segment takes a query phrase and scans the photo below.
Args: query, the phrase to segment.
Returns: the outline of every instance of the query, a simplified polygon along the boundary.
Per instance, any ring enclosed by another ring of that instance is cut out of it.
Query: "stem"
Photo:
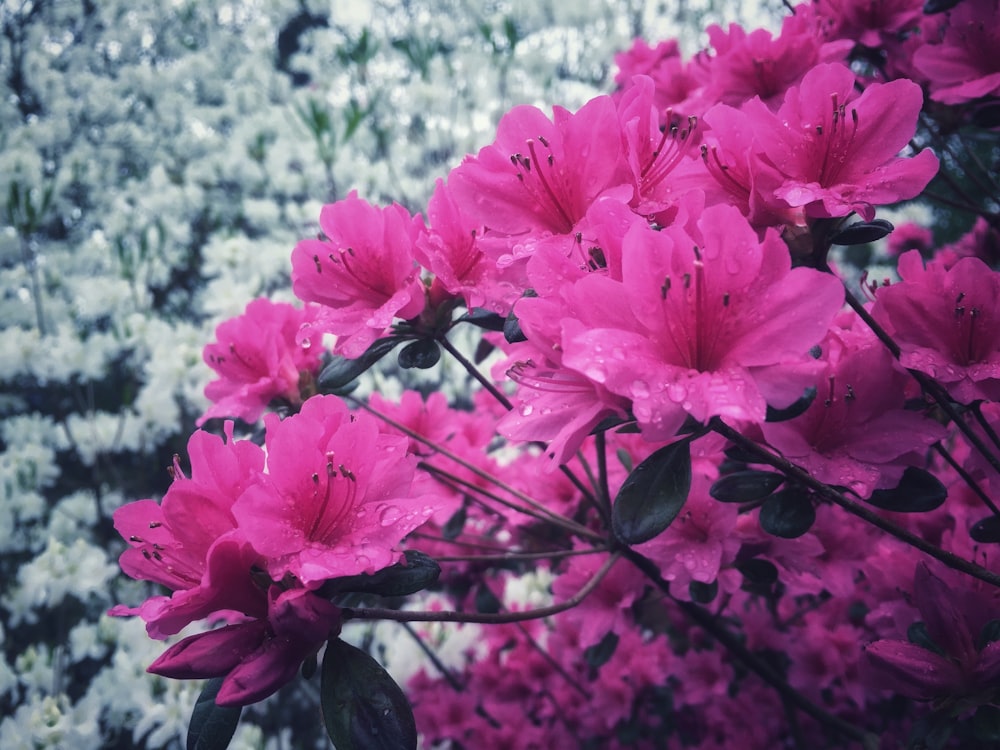
[[[505,491],[541,513],[556,519],[561,519],[562,524],[572,524],[574,528],[574,533],[595,540],[603,540],[600,536],[585,527],[551,512],[537,501],[444,448],[375,409],[368,404],[348,395],[347,399],[379,418],[404,434],[433,449],[438,453],[450,459],[496,487]]]
[[[682,613],[704,630],[714,639],[720,643],[735,657],[775,689],[782,699],[843,736],[867,745],[874,742],[873,747],[877,747],[877,738],[852,724],[828,712],[810,701],[790,685],[765,662],[747,648],[738,637],[730,632],[708,611],[694,603],[676,599],[671,595],[668,582],[663,579],[656,565],[632,549],[625,548],[622,554],[646,576],[649,580],[676,604]]]
[[[570,609],[581,603],[600,583],[620,557],[621,553],[616,552],[611,555],[593,577],[572,597],[564,602],[537,609],[517,612],[493,613],[495,614],[449,611],[412,611],[376,608],[342,608],[342,616],[344,620],[357,619],[381,619],[399,622],[448,622],[494,624],[515,623],[535,619],[542,619]]]
[[[1000,511],[992,500],[985,493],[979,485],[964,469],[954,458],[948,450],[938,441],[932,447],[938,454],[942,456],[952,469],[956,471],[963,480],[991,511],[995,515],[1000,515]]]
[[[608,479],[606,445],[606,436],[604,432],[599,432],[595,437],[595,447],[597,455],[598,467],[598,478],[597,491],[604,510],[601,516],[605,516],[605,521],[610,520],[611,508],[611,497]]]
[[[464,692],[465,686],[443,663],[437,655],[435,651],[428,646],[410,624],[405,622],[398,623],[416,642],[419,648],[456,692]]]
[[[547,560],[600,553],[609,551],[608,547],[601,546],[587,549],[560,550],[545,552],[526,552],[520,553],[516,552],[492,555],[476,555],[434,556],[434,560],[438,562],[495,562],[499,563],[524,561]]]
[[[39,274],[36,254],[31,247],[29,239],[22,234],[20,243],[22,259],[29,274],[36,317],[36,323],[40,334],[43,338],[47,333],[42,298],[42,286]]]
[[[441,346],[453,357],[458,361],[467,372],[474,378],[500,403],[509,411],[514,407],[506,396],[502,393],[480,372],[476,366],[465,357],[462,353],[458,351],[445,335],[440,335],[436,339]]]
[[[1000,576],[982,567],[932,545],[925,540],[852,500],[816,479],[806,471],[782,457],[774,454],[741,434],[715,417],[711,424],[715,431],[759,457],[761,461],[779,470],[787,476],[812,489],[821,497],[830,501],[889,534],[932,557],[949,567],[1000,588]]]

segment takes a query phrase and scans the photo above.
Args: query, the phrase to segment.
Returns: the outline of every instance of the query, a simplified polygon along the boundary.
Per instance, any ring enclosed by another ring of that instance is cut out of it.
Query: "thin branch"
[[[493,613],[495,614],[451,611],[412,611],[377,608],[342,608],[343,620],[358,619],[373,619],[390,620],[398,622],[446,622],[496,624],[513,623],[549,617],[577,606],[597,587],[620,557],[621,553],[612,553],[594,576],[572,597],[564,602],[537,609],[517,612]]]
[[[444,334],[436,338],[438,342],[451,356],[455,358],[470,375],[474,378],[501,404],[509,411],[514,407],[506,396],[496,388],[496,386],[485,377],[474,364],[458,351]]]
[[[854,501],[820,481],[798,466],[764,448],[716,418],[711,423],[714,430],[743,448],[755,454],[760,460],[815,491],[819,496],[830,501],[889,534],[932,557],[949,567],[984,581],[1000,588],[1000,576],[982,567],[932,545],[925,540]]]
[[[954,458],[951,454],[939,441],[931,446],[935,451],[944,458],[951,467],[963,480],[990,510],[995,515],[1000,515],[1000,510],[988,495],[984,491],[975,480]]]

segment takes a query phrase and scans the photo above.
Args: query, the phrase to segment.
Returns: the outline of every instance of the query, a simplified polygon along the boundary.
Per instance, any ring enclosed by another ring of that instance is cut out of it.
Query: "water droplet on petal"
[[[685,399],[687,395],[687,389],[682,385],[677,383],[673,383],[667,386],[666,392],[669,399],[675,403],[679,403]]]
[[[530,416],[533,412],[533,406],[530,404],[522,404],[519,410],[520,414],[526,417]]]
[[[399,508],[392,506],[387,506],[380,511],[379,518],[380,524],[384,527],[390,526],[398,522],[403,515]]]
[[[631,389],[633,397],[642,399],[646,398],[650,395],[648,384],[642,380],[635,380],[632,384]]]

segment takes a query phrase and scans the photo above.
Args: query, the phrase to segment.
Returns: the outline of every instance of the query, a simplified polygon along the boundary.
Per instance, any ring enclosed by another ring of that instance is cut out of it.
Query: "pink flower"
[[[705,209],[692,236],[675,225],[658,232],[636,224],[625,235],[622,283],[594,273],[577,281],[562,321],[563,364],[619,395],[631,398],[633,412],[647,440],[669,440],[689,414],[700,422],[716,415],[740,421],[763,421],[768,400],[778,406],[794,403],[811,380],[806,351],[823,336],[842,303],[842,288],[834,277],[804,268],[791,269],[787,249],[774,233],[767,232],[762,243],[735,207],[715,206]]]
[[[871,85],[854,100],[855,75],[844,65],[820,64],[807,73],[799,86],[790,88],[780,109],[775,113],[757,98],[746,103],[742,109],[753,129],[758,147],[767,164],[782,174],[783,182],[774,195],[790,207],[803,207],[808,215],[816,217],[840,217],[855,211],[868,221],[874,218],[874,207],[913,197],[920,193],[937,171],[938,161],[930,151],[923,151],[911,159],[896,156],[913,135],[923,99],[920,87],[907,80]]]
[[[320,331],[307,332],[317,313],[317,306],[309,305],[302,309],[262,298],[249,302],[244,314],[220,324],[216,330],[216,341],[204,348],[204,360],[221,376],[206,386],[205,394],[214,403],[198,421],[199,425],[213,417],[237,417],[249,422],[255,422],[273,399],[283,399],[296,407],[302,402],[302,382],[307,383],[318,373],[322,352]]]
[[[438,498],[411,494],[416,460],[407,452],[407,437],[381,433],[375,418],[365,413],[351,414],[343,402],[331,395],[309,399],[298,414],[281,421],[275,414],[266,415],[267,472],[242,494],[232,510],[248,540],[265,559],[264,567],[275,581],[291,575],[310,589],[331,578],[374,572],[400,560],[399,542],[438,510]]]
[[[887,37],[894,37],[918,27],[923,14],[923,0],[818,0],[814,7],[817,15],[832,22],[825,30],[829,37],[856,42],[870,48],[878,48]]]
[[[765,439],[785,456],[821,481],[848,488],[867,498],[875,488],[895,487],[907,465],[923,463],[927,448],[948,434],[942,426],[916,412],[904,409],[907,375],[895,368],[892,356],[881,342],[862,325],[859,330],[833,329],[821,344],[823,369],[818,379],[818,394],[806,412],[791,420],[764,424],[762,428]]]
[[[925,44],[918,48],[913,59],[914,66],[929,79],[932,99],[947,104],[960,104],[983,97],[1000,95],[1000,55],[996,54],[1000,46],[1000,5],[994,0],[965,0],[949,12],[943,42],[939,44]]]
[[[930,251],[933,245],[933,234],[930,229],[911,222],[907,222],[896,227],[887,239],[889,255],[898,256],[910,250],[918,250],[922,253]]]
[[[353,191],[346,199],[323,208],[319,221],[326,239],[300,241],[292,253],[292,280],[294,292],[300,299],[324,305],[316,324],[316,328],[339,335],[335,351],[348,357],[357,357],[390,326],[394,318],[409,319],[418,316],[424,306],[424,290],[414,258],[414,244],[424,230],[421,217],[413,217],[399,204],[384,209],[375,207],[360,199]]]
[[[282,590],[279,586],[271,586],[268,592],[266,616],[188,637],[168,649],[147,668],[149,672],[176,679],[199,679],[226,676],[215,700],[219,706],[241,706],[257,702],[269,696],[293,678],[305,658],[315,653],[327,639],[340,632],[340,610],[334,605],[303,589]]]
[[[504,265],[531,255],[538,243],[547,241],[571,245],[578,225],[591,205],[599,196],[617,188],[624,200],[631,198],[630,178],[624,161],[620,130],[614,105],[610,97],[597,97],[573,114],[556,106],[551,120],[535,107],[519,106],[507,113],[499,123],[496,141],[468,158],[450,174],[448,185],[462,214],[488,230],[480,240],[485,250]]]
[[[984,624],[999,615],[995,593],[972,588],[968,578],[949,577],[947,581],[932,572],[925,562],[917,564],[914,578],[913,598],[936,652],[922,645],[900,640],[878,640],[865,648],[870,684],[918,700],[968,700],[972,707],[988,702],[1000,673],[1000,641],[976,645]]]
[[[140,615],[146,621],[149,634],[157,639],[177,632],[191,622],[220,611],[236,611],[256,617],[266,608],[263,592],[251,578],[250,569],[261,558],[239,531],[232,510],[233,503],[256,478],[264,463],[262,449],[248,441],[233,441],[230,422],[226,442],[208,433],[196,432],[189,441],[188,448],[192,466],[192,478],[186,478],[175,460],[173,483],[160,504],[152,500],[143,500],[123,506],[114,513],[115,527],[131,546],[120,557],[121,568],[129,576],[162,584],[174,592],[172,596],[154,596],[137,608],[117,607],[111,613],[118,615]]]
[[[1000,400],[1000,275],[976,257],[963,258],[947,269],[938,262],[929,262],[925,268],[918,252],[910,251],[900,257],[898,265],[901,282],[878,290],[872,313],[891,335],[901,349],[900,361],[903,366],[920,371],[938,380],[957,401],[967,403],[978,400]]]

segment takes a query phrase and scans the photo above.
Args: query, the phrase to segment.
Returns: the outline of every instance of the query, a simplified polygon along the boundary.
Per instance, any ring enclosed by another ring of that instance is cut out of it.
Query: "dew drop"
[[[687,397],[687,389],[682,385],[675,383],[673,383],[667,386],[666,392],[669,399],[677,404],[681,402]]]
[[[529,417],[533,412],[533,406],[530,404],[522,404],[519,410],[520,414],[525,417]]]
[[[402,515],[401,511],[395,506],[387,506],[380,511],[379,518],[380,524],[384,527],[390,526],[398,522]]]
[[[650,395],[648,384],[642,380],[635,380],[632,384],[631,391],[634,398],[644,399]]]

